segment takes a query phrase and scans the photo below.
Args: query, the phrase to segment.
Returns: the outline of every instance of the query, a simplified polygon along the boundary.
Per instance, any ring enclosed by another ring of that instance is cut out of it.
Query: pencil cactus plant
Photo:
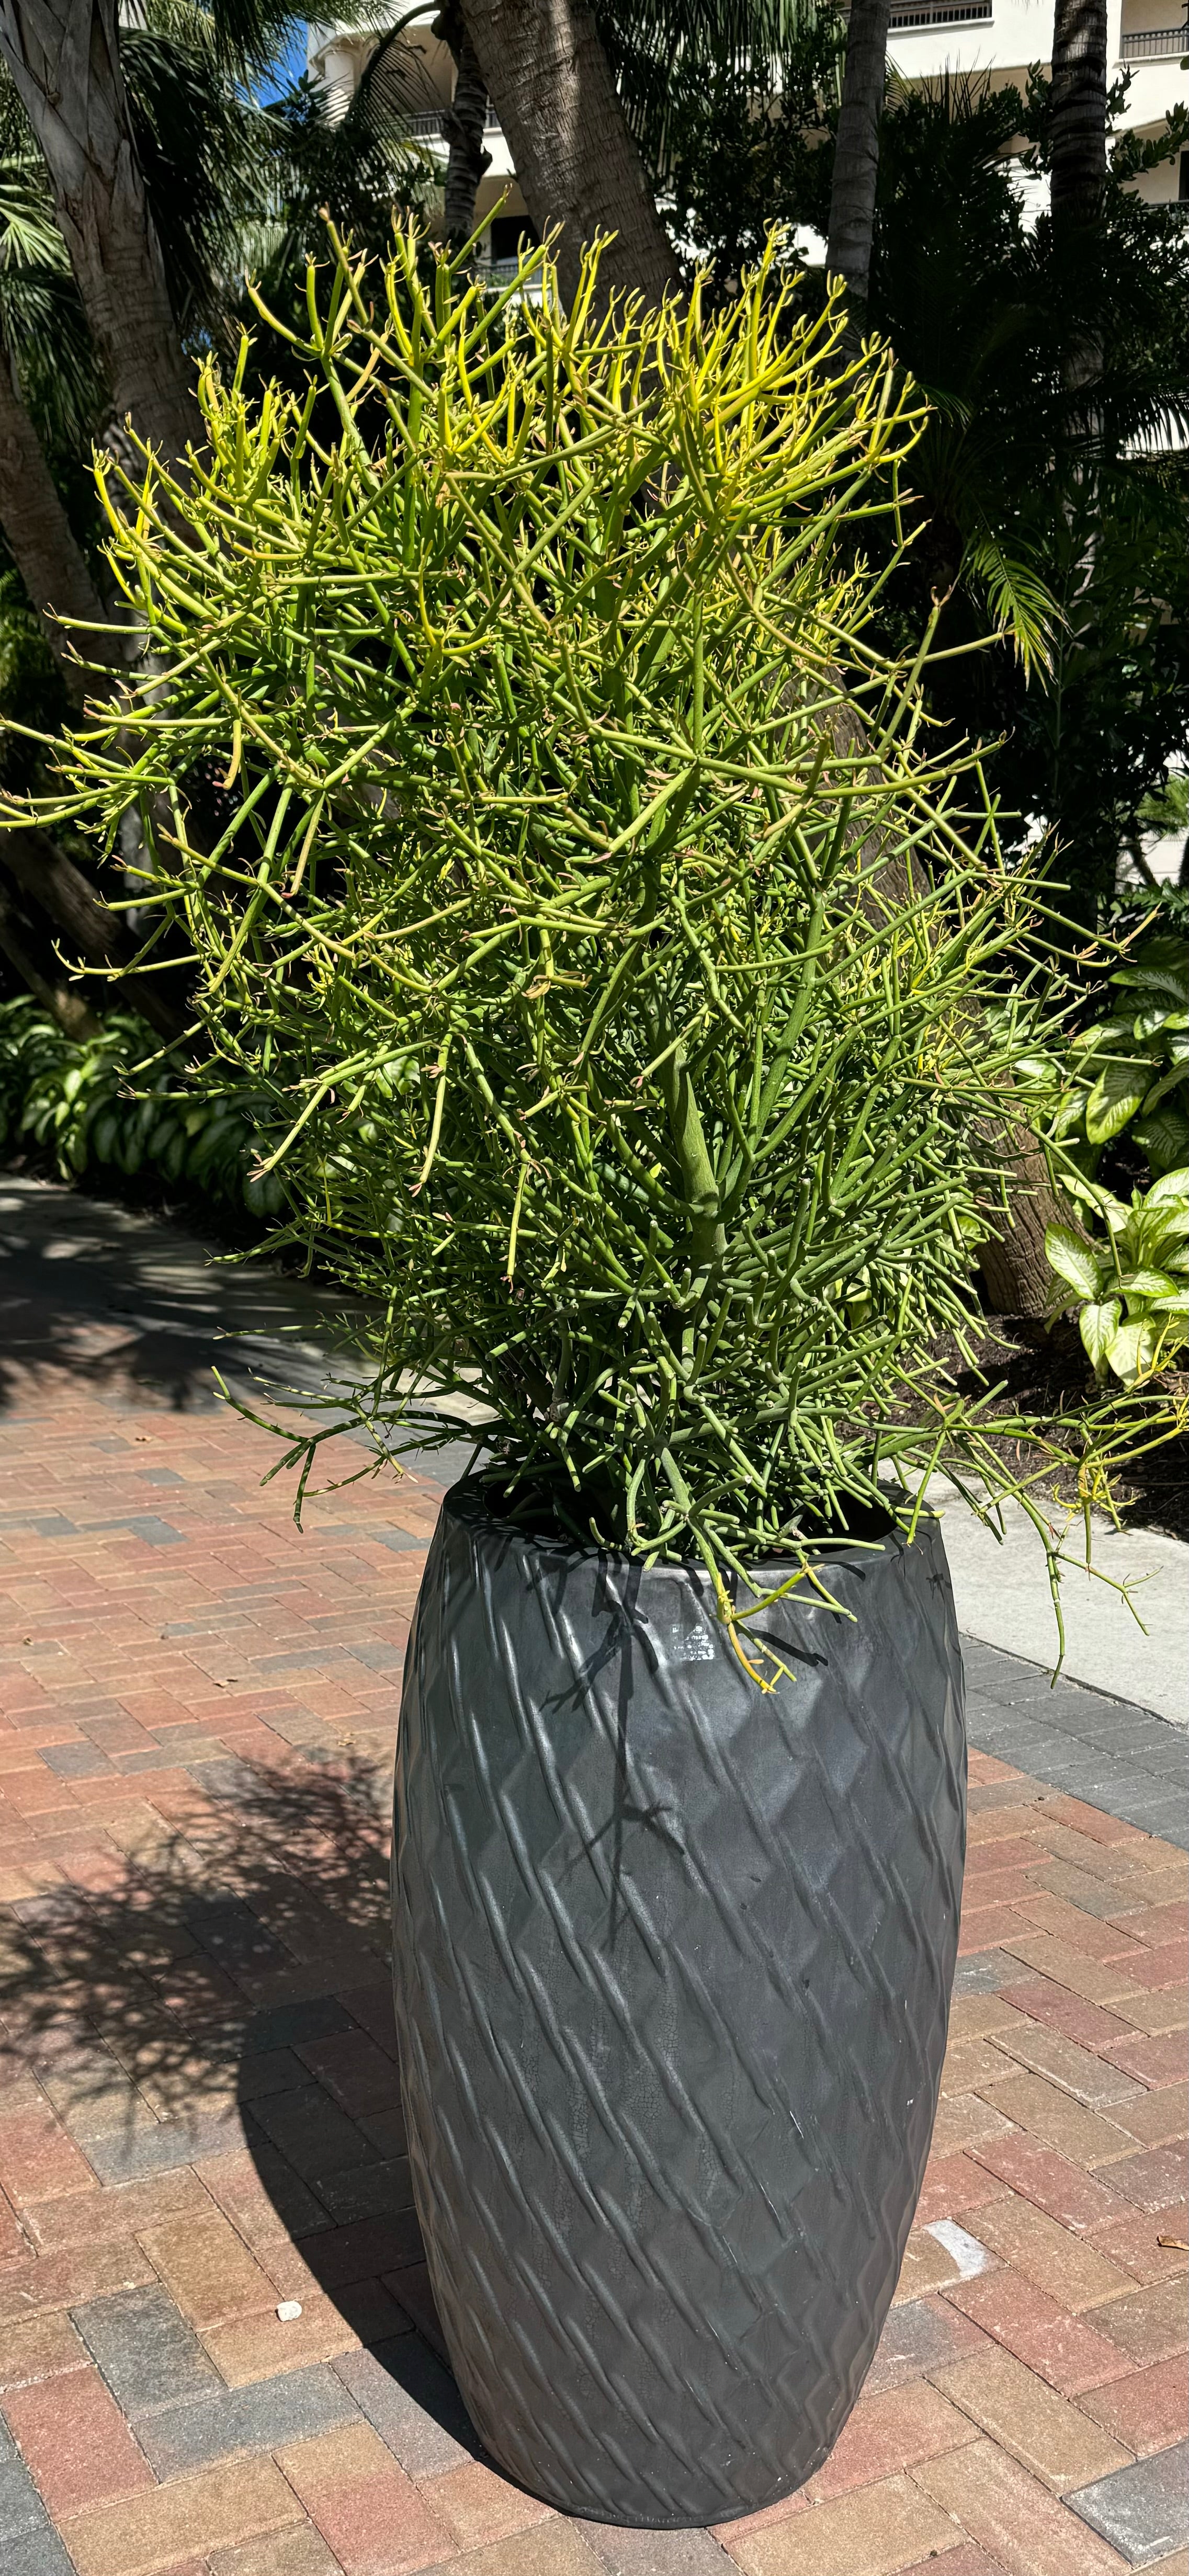
[[[880,587],[863,554],[873,517],[894,526],[924,406],[882,348],[847,360],[839,302],[803,321],[765,263],[730,308],[596,306],[597,250],[566,310],[547,249],[499,297],[408,232],[381,276],[332,239],[329,272],[309,277],[305,403],[203,373],[206,450],[187,483],[147,457],[137,503],[109,491],[112,561],[154,654],[150,680],[67,742],[55,812],[111,844],[134,809],[146,856],[137,905],[183,924],[198,965],[196,1016],[216,1066],[250,1080],[284,1133],[265,1165],[285,1182],[288,1233],[381,1302],[361,1411],[393,1445],[458,1433],[436,1408],[461,1390],[490,1409],[490,1467],[510,1511],[646,1560],[704,1563],[731,1625],[739,1578],[774,1554],[808,1566],[820,1537],[889,1508],[912,1525],[912,1495],[935,1465],[1020,1493],[1052,1548],[1040,1500],[1062,1426],[1010,1418],[1018,1469],[939,1353],[972,1327],[971,1250],[1002,1181],[992,1141],[1012,1119],[1013,1015],[986,1020],[1028,945],[1036,887],[1003,866],[977,755],[939,750],[923,714],[918,657],[891,662],[872,640]],[[1098,1471],[1094,1422],[1070,1432],[1088,1489]]]

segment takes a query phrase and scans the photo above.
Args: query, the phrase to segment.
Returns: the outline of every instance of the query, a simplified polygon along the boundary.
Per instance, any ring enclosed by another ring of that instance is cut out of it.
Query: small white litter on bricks
[[[989,2268],[993,2258],[985,2246],[951,2219],[943,2219],[927,2225],[923,2232],[929,2233],[947,2251],[958,2266],[959,2277],[964,2280],[976,2277]]]
[[[299,2319],[302,2314],[302,2307],[300,2302],[296,2300],[285,2300],[278,2305],[276,2311],[277,2318],[282,2322],[290,2322]]]

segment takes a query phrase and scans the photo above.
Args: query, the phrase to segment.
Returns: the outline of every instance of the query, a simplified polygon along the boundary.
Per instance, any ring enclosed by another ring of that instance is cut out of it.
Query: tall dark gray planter
[[[511,1531],[472,1486],[448,1496],[427,1563],[406,1665],[398,1763],[395,1874],[397,2012],[414,2184],[436,2299],[461,2388],[485,2444],[508,2473],[558,2506],[602,2521],[685,2527],[757,2510],[801,2484],[827,2454],[856,2399],[892,2296],[933,2130],[955,1954],[964,1844],[965,1763],[959,1643],[939,1530],[839,1555],[828,1578],[852,1623],[802,1587],[767,1618],[793,1677],[764,1694],[744,1674],[697,1572],[641,1566]]]

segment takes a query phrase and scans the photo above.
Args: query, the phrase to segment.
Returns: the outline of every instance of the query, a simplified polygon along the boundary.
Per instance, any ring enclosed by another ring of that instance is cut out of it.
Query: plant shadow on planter
[[[960,1654],[940,1531],[930,1520],[911,1549],[896,1531],[832,1550],[822,1591],[791,1587],[755,1619],[794,1681],[764,1692],[748,1680],[699,1571],[622,1564],[497,1516],[480,1487],[460,1485],[445,1500],[427,1563],[405,1672],[397,1785],[401,1838],[396,1965],[406,2111],[440,2311],[472,2418],[507,2472],[558,2508],[600,2521],[673,2531],[722,2523],[781,2503],[823,2465],[860,2391],[890,2305],[925,2168],[942,2067],[962,1876],[965,1759]]]
[[[238,2226],[281,2300],[300,2299],[304,2322],[293,2326],[293,2370],[331,2359],[364,2410],[414,2474],[449,2467],[481,2450],[447,2367],[422,2257],[404,2147],[389,1974],[389,1766],[352,1753],[273,1770],[224,1759],[192,1766],[193,1786],[212,1802],[146,1841],[127,1859],[90,1853],[73,1881],[9,1908],[6,1970],[0,1983],[0,2085],[33,2073],[102,2183],[116,2187],[194,2168],[212,2201]],[[177,2215],[202,2214],[194,2188]],[[271,2346],[265,2370],[287,2367]],[[173,1762],[170,1807],[180,1807]]]

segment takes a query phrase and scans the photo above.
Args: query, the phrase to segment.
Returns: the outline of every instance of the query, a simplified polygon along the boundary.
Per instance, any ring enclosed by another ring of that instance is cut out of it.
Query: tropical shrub
[[[1046,1254],[1061,1286],[1059,1307],[1072,1287],[1079,1301],[1078,1327],[1100,1383],[1111,1372],[1129,1385],[1167,1365],[1187,1339],[1186,1238],[1189,1234],[1189,943],[1169,933],[1130,949],[1109,978],[1118,998],[1112,1015],[1076,1032],[1060,1053],[1038,1049],[1022,1058],[1017,1075],[1035,1130],[1059,1159],[1066,1193],[1078,1210],[1080,1226],[1052,1225],[1046,1231]],[[1138,1160],[1148,1187],[1132,1189],[1129,1201],[1117,1195],[1119,1146],[1133,1174]]]
[[[0,1153],[33,1146],[51,1159],[62,1179],[147,1175],[260,1218],[275,1217],[286,1203],[278,1175],[257,1175],[261,1103],[245,1095],[220,1097],[215,1091],[187,1093],[184,1066],[162,1055],[152,1030],[132,1013],[110,1012],[92,1036],[73,1040],[27,995],[0,1004]]]
[[[1064,1152],[1069,1186],[1077,1193],[1080,1181],[1095,1181],[1104,1151],[1126,1132],[1159,1176],[1189,1162],[1189,942],[1170,934],[1144,943],[1108,978],[1119,998],[1113,1014],[1075,1033],[1062,1057],[1042,1053],[1029,1056],[1023,1073],[1040,1132]]]
[[[335,249],[328,281],[311,272],[302,400],[203,377],[209,455],[187,488],[147,461],[139,514],[112,512],[112,561],[152,647],[152,680],[67,740],[52,816],[111,845],[134,809],[147,855],[138,906],[187,930],[212,1086],[243,1081],[262,1102],[293,1213],[280,1232],[376,1298],[375,1367],[357,1401],[384,1448],[458,1436],[448,1404],[461,1392],[489,1407],[487,1477],[507,1510],[648,1559],[701,1559],[737,1634],[732,1588],[773,1555],[808,1570],[831,1535],[915,1519],[912,1492],[942,1462],[988,1497],[1017,1490],[1057,1556],[1035,1488],[1067,1454],[1094,1491],[1104,1422],[1117,1459],[1152,1416],[1126,1397],[1073,1424],[997,1415],[961,1394],[944,1355],[977,1327],[970,1254],[1001,1180],[1023,1034],[988,1024],[1027,953],[1037,889],[1002,863],[977,757],[939,755],[922,714],[923,641],[901,662],[871,642],[880,586],[864,550],[874,520],[892,547],[922,405],[880,347],[847,361],[838,306],[797,321],[764,263],[728,309],[599,310],[594,257],[567,312],[545,251],[497,299],[443,258],[425,283],[412,229],[381,276]],[[309,427],[327,393],[340,426],[329,447]],[[195,775],[221,779],[219,816],[190,795]]]
[[[1057,1274],[1080,1298],[1079,1331],[1100,1383],[1109,1371],[1129,1385],[1167,1364],[1189,1339],[1189,1167],[1165,1172],[1145,1193],[1135,1190],[1129,1207],[1104,1188],[1093,1186],[1086,1193],[1087,1209],[1105,1228],[1105,1243],[1088,1238],[1063,1225],[1046,1229],[1046,1252]]]

